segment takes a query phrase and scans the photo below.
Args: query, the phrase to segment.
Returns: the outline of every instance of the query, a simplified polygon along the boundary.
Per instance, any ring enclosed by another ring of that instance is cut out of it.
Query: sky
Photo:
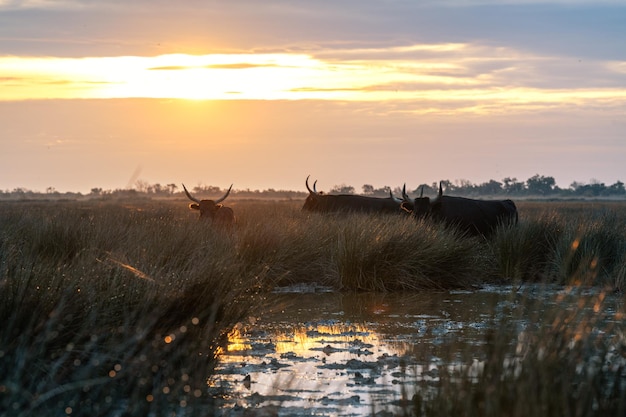
[[[554,177],[560,188],[579,183],[626,181],[626,1],[596,0],[239,0],[235,1],[93,0],[0,0],[0,190],[65,191],[89,193],[92,188],[111,190],[137,187],[137,183],[207,185],[244,190],[304,190],[306,176],[318,181],[317,190],[329,190],[337,185],[409,187],[441,180],[481,182],[514,178],[522,182],[537,174]]]

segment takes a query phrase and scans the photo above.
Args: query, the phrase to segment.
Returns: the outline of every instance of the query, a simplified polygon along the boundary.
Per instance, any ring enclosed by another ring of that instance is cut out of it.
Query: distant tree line
[[[63,199],[67,200],[88,199],[129,199],[182,197],[186,199],[182,187],[172,183],[164,186],[160,184],[152,184],[142,181],[138,181],[134,188],[109,190],[97,187],[91,189],[89,193],[85,194],[78,192],[58,192],[54,187],[48,187],[45,192],[32,191],[24,188],[17,188],[12,190],[0,191],[0,200],[28,200]],[[265,190],[233,189],[230,194],[229,199],[234,197],[239,198],[294,199],[303,199],[308,195],[307,191],[278,190],[270,188]],[[208,185],[201,185],[187,188],[195,197],[200,198],[214,197],[223,195],[227,190],[216,186]]]
[[[624,183],[618,180],[613,184],[608,186],[601,182],[593,181],[589,184],[574,182],[567,188],[561,188],[557,186],[554,177],[536,174],[525,181],[519,181],[515,178],[507,177],[500,181],[491,180],[480,184],[474,184],[464,180],[453,182],[446,180],[442,181],[443,190],[448,194],[475,196],[506,196],[529,197],[556,197],[567,198],[582,197],[586,198],[595,197],[626,197],[626,191]],[[434,183],[429,185],[424,184],[424,192],[431,194],[438,192],[438,184]],[[418,186],[413,192],[420,190],[422,186]]]
[[[536,174],[525,181],[520,181],[515,178],[508,177],[500,181],[492,180],[479,184],[474,184],[467,180],[460,180],[454,181],[442,180],[443,191],[447,194],[478,197],[483,196],[547,197],[580,198],[597,197],[626,197],[626,190],[623,182],[618,181],[609,186],[597,181],[593,181],[589,184],[575,182],[571,184],[569,188],[561,188],[557,186],[554,177]],[[379,197],[388,197],[391,190],[394,196],[401,196],[402,187],[391,188],[387,186],[380,188],[375,188],[369,184],[364,184],[362,188],[362,194]],[[432,196],[438,194],[439,183],[431,184],[420,184],[414,188],[407,188],[406,192],[411,195],[420,194],[423,189],[424,196]],[[335,185],[330,191],[331,194],[356,194],[355,187],[343,185]]]
[[[610,186],[598,181],[593,181],[589,184],[574,182],[567,188],[557,187],[554,177],[537,174],[523,182],[509,176],[501,181],[492,180],[479,184],[474,184],[467,180],[442,180],[442,186],[446,194],[474,197],[504,196],[519,197],[576,198],[626,198],[625,184],[619,180]],[[59,193],[54,187],[48,187],[45,192],[35,192],[20,187],[13,190],[0,191],[0,199],[35,199],[124,198],[179,197],[184,196],[182,188],[175,184],[151,184],[140,179],[132,189],[103,190],[102,188],[92,188],[89,194],[74,192]],[[270,188],[265,190],[233,189],[229,198],[256,198],[295,199],[304,198],[308,195],[307,191],[278,190]],[[397,198],[401,196],[402,188],[386,186],[376,188],[369,184],[363,184],[361,194],[376,197],[389,197],[390,193]],[[188,190],[198,197],[215,196],[224,194],[226,189],[210,185],[198,185]],[[421,184],[414,188],[405,190],[411,197],[423,192],[427,196],[434,196],[438,193],[439,183]],[[329,194],[356,194],[356,190],[353,186],[343,184],[332,187]]]

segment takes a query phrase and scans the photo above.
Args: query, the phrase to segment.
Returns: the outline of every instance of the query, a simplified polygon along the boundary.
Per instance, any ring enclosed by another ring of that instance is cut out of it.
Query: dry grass
[[[152,210],[98,205],[41,205],[1,206],[0,211],[0,319],[3,324],[0,334],[0,407],[13,415],[116,415],[121,411],[133,415],[163,415],[183,409],[191,415],[211,406],[205,392],[206,378],[211,374],[224,333],[246,314],[253,303],[236,264],[228,261],[232,255],[232,240],[212,234],[200,234],[189,221],[162,208]]]
[[[415,416],[506,417],[520,417],[525,416],[548,417],[590,416],[615,417],[626,415],[626,341],[623,322],[624,314],[605,306],[606,292],[600,291],[591,296],[581,297],[580,287],[571,287],[552,300],[545,300],[522,293],[510,295],[516,304],[506,315],[497,319],[492,331],[486,338],[487,351],[484,358],[463,357],[462,366],[442,366],[438,368],[439,381],[434,385],[421,381],[413,397],[405,407],[406,414]],[[552,307],[545,310],[546,303],[553,303]]]
[[[211,375],[224,333],[253,309],[262,307],[262,292],[277,285],[314,282],[342,290],[386,291],[467,288],[486,282],[542,281],[564,284],[575,283],[623,290],[626,283],[626,222],[622,205],[571,206],[566,203],[520,203],[520,225],[500,230],[493,240],[467,239],[437,225],[397,216],[348,215],[331,216],[301,212],[299,201],[236,201],[231,204],[239,221],[234,232],[217,230],[199,221],[182,200],[157,202],[142,200],[126,204],[98,202],[8,202],[0,205],[0,392],[0,408],[16,416],[46,413],[50,415],[167,415],[184,412],[188,415],[205,415],[211,400],[204,397],[205,379]]]
[[[615,290],[624,290],[626,286],[625,272],[626,260],[626,204],[621,202],[606,203],[554,202],[537,203],[533,202],[520,202],[518,206],[520,213],[520,221],[517,227],[501,229],[489,244],[496,262],[499,267],[499,275],[509,282],[545,282],[567,285],[599,286]]]

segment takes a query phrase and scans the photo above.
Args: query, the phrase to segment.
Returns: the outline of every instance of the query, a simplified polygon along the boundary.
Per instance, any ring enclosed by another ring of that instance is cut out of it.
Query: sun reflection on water
[[[425,324],[427,319],[436,324],[428,336],[431,340],[442,340],[463,329],[461,325],[438,316],[419,313],[399,316],[390,303],[376,297],[364,298],[337,297],[332,303],[339,303],[329,310],[313,301],[310,306],[301,305],[296,311],[289,309],[277,309],[278,318],[266,318],[266,323],[261,319],[253,325],[240,323],[229,335],[227,349],[221,357],[216,376],[208,383],[211,389],[226,392],[229,399],[223,407],[273,406],[306,408],[310,414],[322,409],[324,414],[336,408],[338,415],[352,412],[356,415],[369,415],[373,407],[393,401],[406,401],[404,387],[420,381],[434,381],[438,379],[439,360],[436,355],[429,355],[425,363],[409,360],[414,345],[399,334],[404,332],[411,337],[426,337]],[[387,327],[394,329],[390,335],[380,331]]]
[[[355,348],[349,349],[333,348],[332,345],[368,346],[378,345],[382,342],[377,333],[364,324],[320,323],[293,327],[288,329],[278,330],[265,337],[265,344],[261,343],[252,344],[244,326],[238,324],[228,335],[228,341],[227,352],[244,354],[263,346],[270,347],[277,355],[288,354],[304,357],[315,355],[320,351],[326,355],[340,352],[344,350],[349,350],[353,353],[360,354]]]
[[[410,403],[410,395],[418,390],[427,398],[445,373],[451,381],[461,381],[464,377],[478,383],[488,358],[489,332],[494,330],[494,318],[500,317],[520,331],[513,342],[513,355],[505,357],[504,369],[518,377],[523,370],[523,361],[534,348],[535,356],[544,353],[543,344],[537,345],[536,323],[532,322],[527,314],[514,315],[515,309],[526,309],[509,289],[506,293],[497,290],[404,296],[372,295],[292,295],[293,305],[284,305],[284,299],[278,298],[269,305],[280,306],[252,323],[239,324],[229,335],[227,348],[222,354],[215,374],[209,382],[209,389],[222,394],[221,410],[240,411],[247,408],[276,407],[282,410],[305,410],[306,414],[368,416],[375,411],[403,412],[399,405]],[[573,343],[592,333],[598,333],[599,323],[622,319],[621,309],[609,304],[604,294],[582,296],[570,288],[545,293],[529,291],[530,297],[546,308],[556,308],[557,316],[546,321],[546,331],[568,336]],[[580,315],[585,310],[589,315]]]

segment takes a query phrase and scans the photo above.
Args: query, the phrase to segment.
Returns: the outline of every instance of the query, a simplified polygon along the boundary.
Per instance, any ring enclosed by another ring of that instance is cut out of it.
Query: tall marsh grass
[[[583,203],[551,202],[547,203],[521,202],[518,206],[520,213],[520,221],[517,226],[500,229],[494,238],[489,244],[499,269],[499,276],[509,282],[540,282],[567,285],[600,286],[623,291],[626,287],[625,269],[626,265],[626,204],[617,202],[607,203]]]
[[[13,416],[56,415],[169,415],[183,411],[188,415],[205,415],[211,399],[206,398],[206,379],[211,373],[225,333],[248,312],[254,299],[236,264],[232,262],[232,240],[227,236],[198,232],[196,225],[164,209],[146,210],[116,206],[53,204],[29,204],[0,207],[0,338],[0,408]]]
[[[604,303],[609,294],[601,290],[591,294],[582,294],[580,287],[568,287],[555,296],[553,291],[532,295],[528,293],[513,294],[510,311],[494,320],[493,329],[485,339],[486,353],[483,359],[468,357],[461,358],[463,365],[446,363],[437,370],[438,380],[435,386],[425,381],[420,381],[410,403],[405,406],[406,415],[422,416],[497,417],[626,416],[626,339],[623,308],[617,311]]]
[[[233,206],[239,223],[233,231],[215,229],[199,221],[182,200],[161,202],[139,201],[126,204],[99,202],[13,202],[0,205],[0,370],[0,408],[16,416],[42,415],[206,415],[212,400],[206,397],[206,379],[211,375],[226,332],[254,309],[263,308],[263,292],[277,286],[305,283],[326,285],[338,290],[384,291],[470,288],[483,283],[542,281],[560,284],[578,283],[624,290],[626,282],[626,222],[622,206],[596,209],[519,204],[520,225],[499,230],[494,239],[465,238],[439,225],[399,216],[327,215],[301,212],[301,202],[234,201]]]

